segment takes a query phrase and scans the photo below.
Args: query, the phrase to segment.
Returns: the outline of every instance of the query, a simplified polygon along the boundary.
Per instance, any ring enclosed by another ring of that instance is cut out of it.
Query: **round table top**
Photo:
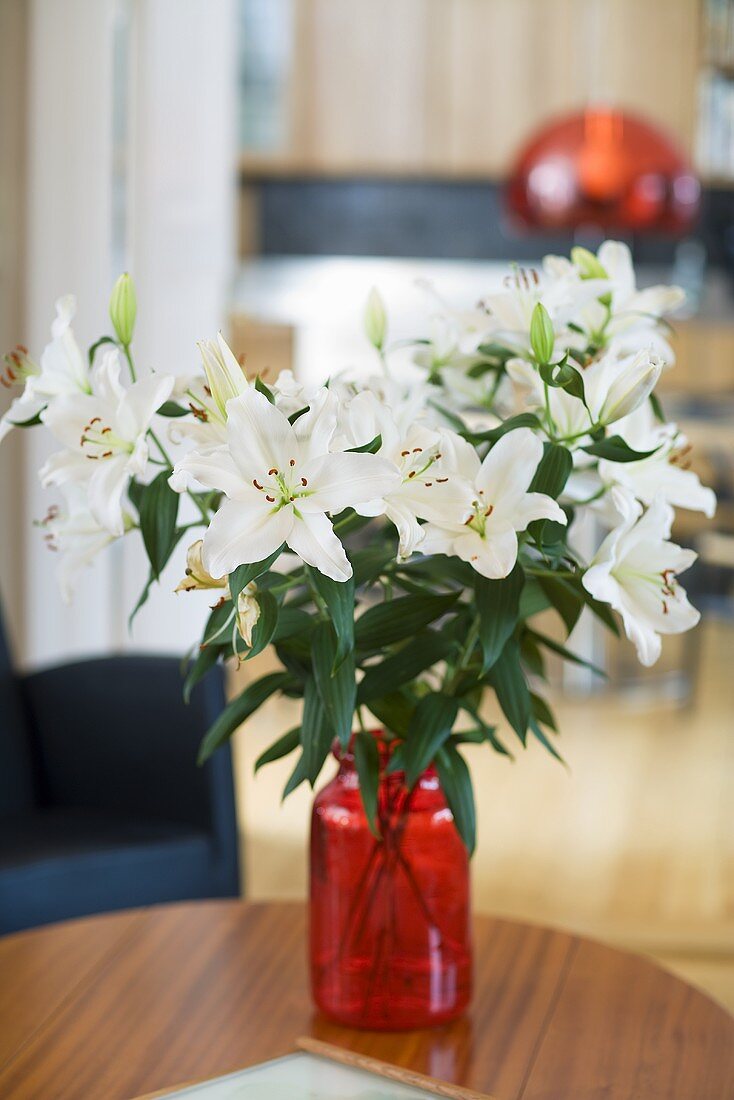
[[[475,923],[475,993],[470,1011],[459,1021],[437,1029],[403,1033],[360,1032],[332,1024],[313,1011],[307,989],[304,905],[218,901],[178,904],[88,918],[0,938],[0,1095],[5,1100],[125,1100],[184,1082],[220,1075],[291,1051],[298,1036],[310,1036],[506,1100],[613,1100],[617,1098],[727,1100],[734,1096],[734,1020],[710,999],[649,961],[563,932],[482,916]]]

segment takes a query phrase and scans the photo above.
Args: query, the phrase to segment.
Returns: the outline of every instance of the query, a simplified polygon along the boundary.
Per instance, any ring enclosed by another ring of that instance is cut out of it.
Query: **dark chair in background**
[[[222,670],[214,669],[194,691],[189,706],[183,703],[179,662],[174,658],[125,656],[83,661],[24,676],[14,674],[0,623],[0,933],[98,912],[184,899],[236,896],[239,891],[237,835],[230,749],[218,751],[203,769],[196,766],[196,753],[202,734],[225,705]]]

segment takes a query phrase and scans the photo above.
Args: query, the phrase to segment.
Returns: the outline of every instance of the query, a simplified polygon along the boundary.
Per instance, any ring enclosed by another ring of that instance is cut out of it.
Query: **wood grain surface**
[[[0,939],[0,1096],[5,1100],[124,1100],[190,1081],[216,1076],[292,1051],[299,1036],[305,1035],[506,1100],[628,1100],[729,1100],[734,1094],[734,1021],[714,1002],[648,961],[561,932],[485,917],[476,921],[476,991],[469,1014],[451,1026],[409,1033],[363,1033],[330,1023],[312,1010],[308,995],[305,959],[305,910],[301,905],[221,902],[183,904],[73,922]]]

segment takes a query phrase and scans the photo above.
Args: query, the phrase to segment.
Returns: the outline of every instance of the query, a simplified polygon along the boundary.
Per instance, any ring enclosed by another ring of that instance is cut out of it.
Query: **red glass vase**
[[[362,803],[352,751],[338,752],[339,772],[315,797],[312,816],[310,860],[310,951],[312,994],[317,1007],[329,1017],[349,1026],[385,1030],[419,1028],[445,1022],[460,1015],[470,1000],[472,971],[468,856],[443,795],[435,769],[428,769],[409,792],[402,773],[384,774],[389,751],[380,739],[381,763],[378,799],[379,839],[370,831]]]

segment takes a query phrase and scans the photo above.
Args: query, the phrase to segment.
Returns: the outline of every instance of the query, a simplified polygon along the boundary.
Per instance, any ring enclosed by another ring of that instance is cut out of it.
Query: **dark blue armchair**
[[[173,658],[124,656],[85,661],[22,676],[14,675],[0,624],[0,933],[92,913],[183,899],[236,896],[239,891],[237,840],[231,756],[228,749],[218,752],[203,769],[196,766],[196,752],[203,733],[224,706],[223,675],[217,667],[195,689],[188,707],[182,700],[179,662]]]

